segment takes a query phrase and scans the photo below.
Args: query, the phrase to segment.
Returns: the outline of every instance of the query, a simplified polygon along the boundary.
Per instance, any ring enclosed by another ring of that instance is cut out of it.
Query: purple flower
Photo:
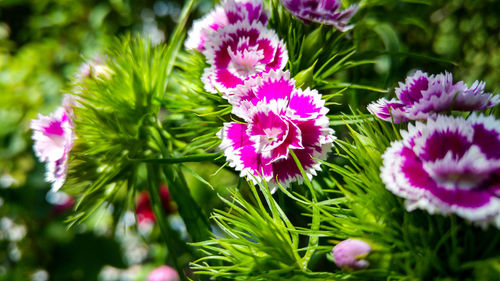
[[[188,33],[188,38],[185,43],[185,46],[187,50],[195,49],[201,52],[205,49],[205,45],[208,38],[212,33],[225,26],[239,22],[246,21],[249,23],[258,22],[264,25],[267,25],[268,16],[267,12],[263,9],[263,5],[261,0],[226,0],[219,6],[218,6],[211,12],[202,18],[194,21],[193,26]]]
[[[403,140],[394,142],[383,155],[383,165],[381,169],[381,177],[387,188],[395,194],[406,199],[406,207],[409,212],[418,208],[426,210],[430,213],[455,214],[477,224],[486,225],[491,223],[500,228],[500,122],[492,117],[472,114],[468,119],[451,117],[440,115],[434,120],[430,119],[426,124],[418,122],[414,125],[410,124],[407,131],[402,131]]]
[[[352,28],[354,25],[347,25],[347,23],[352,16],[358,11],[358,5],[352,5],[342,11],[338,11],[341,6],[341,0],[281,0],[283,6],[291,12],[291,14],[307,23],[312,21],[320,24],[331,25],[344,32]]]
[[[262,24],[258,23],[250,24],[246,21],[229,25],[221,28],[209,38],[203,52],[208,62],[211,66],[205,69],[202,79],[205,85],[206,90],[213,93],[222,92],[226,92],[244,83],[247,78],[261,75],[272,70],[282,70],[288,61],[288,55],[284,43],[279,39],[274,31],[265,28]]]
[[[34,141],[34,149],[35,155],[39,158],[41,162],[46,162],[47,167],[46,180],[52,183],[52,190],[57,191],[65,181],[68,167],[68,156],[73,144],[74,135],[72,122],[64,108],[60,107],[53,113],[48,116],[38,115],[38,119],[32,120],[30,128],[34,131],[32,137]]]
[[[339,243],[333,248],[332,252],[334,259],[336,265],[341,268],[350,269],[363,269],[368,267],[369,265],[368,261],[362,259],[367,256],[371,251],[371,246],[367,243],[361,240],[350,238]]]
[[[368,110],[374,115],[386,121],[397,123],[404,122],[410,120],[425,120],[430,117],[435,118],[438,113],[452,110],[465,111],[482,110],[500,103],[500,96],[494,96],[484,92],[485,83],[476,81],[470,88],[462,81],[453,84],[453,79],[451,74],[447,72],[443,74],[433,75],[429,76],[428,74],[418,70],[414,75],[406,78],[406,84],[399,82],[399,88],[396,88],[396,94],[399,100],[393,99],[392,100],[380,99],[368,106]]]
[[[293,150],[309,178],[313,177],[320,168],[320,163],[314,159],[325,160],[334,139],[333,130],[329,128],[329,121],[326,115],[328,109],[324,106],[325,102],[317,91],[308,89],[304,90],[295,89],[293,80],[289,80],[289,72],[272,71],[260,77],[250,79],[242,86],[237,88],[229,100],[234,106],[233,113],[245,121],[245,123],[236,122],[226,123],[217,136],[222,139],[220,146],[229,162],[230,166],[241,172],[241,175],[257,182],[263,178],[268,182],[272,192],[277,190],[277,180],[286,187],[291,182],[295,180],[302,182],[303,177],[288,150]]]
[[[150,272],[147,278],[147,281],[176,281],[180,280],[177,271],[171,267],[164,265],[157,268]]]

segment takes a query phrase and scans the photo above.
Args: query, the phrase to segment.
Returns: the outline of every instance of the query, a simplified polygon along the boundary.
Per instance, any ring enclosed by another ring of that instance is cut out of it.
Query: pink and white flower
[[[276,191],[278,180],[285,188],[292,181],[302,182],[303,178],[293,158],[290,154],[290,149],[296,154],[309,179],[320,170],[320,163],[314,159],[325,160],[334,139],[333,130],[329,128],[329,121],[326,115],[328,110],[325,106],[325,102],[317,91],[308,89],[304,90],[295,89],[293,80],[289,80],[289,73],[280,71],[276,72],[272,71],[260,77],[247,80],[245,84],[237,89],[230,98],[234,108],[233,113],[247,123],[232,122],[226,123],[217,136],[222,139],[220,147],[224,152],[230,166],[241,172],[241,176],[246,177],[255,182],[260,182],[262,177],[267,181],[272,192]]]
[[[435,118],[438,113],[452,110],[465,111],[482,110],[497,105],[500,101],[500,96],[494,96],[489,93],[484,92],[485,83],[477,81],[469,88],[462,80],[454,84],[452,74],[448,73],[428,76],[428,74],[418,70],[414,75],[407,77],[405,85],[400,82],[396,92],[398,99],[387,100],[382,98],[368,106],[368,110],[373,114],[383,120],[396,123],[404,122],[410,120],[425,120],[428,118]]]
[[[247,21],[237,22],[237,23],[220,28],[217,32],[212,34],[205,45],[204,54],[210,67],[206,68],[202,77],[206,90],[213,93],[221,92],[225,93],[244,83],[247,78],[262,76],[263,74],[272,70],[280,70],[284,68],[288,60],[288,55],[283,41],[279,39],[275,32],[266,28],[260,23],[255,23],[251,24]]]
[[[43,162],[47,162],[46,180],[52,183],[52,190],[57,191],[63,184],[66,178],[68,166],[68,157],[73,145],[74,137],[72,121],[64,108],[60,107],[53,113],[48,116],[38,115],[38,119],[32,120],[30,128],[34,131],[32,137],[34,141],[34,151],[36,156]]]
[[[467,119],[439,115],[435,120],[429,119],[426,124],[418,122],[414,125],[410,124],[407,131],[402,131],[403,140],[394,142],[383,155],[383,165],[381,169],[381,177],[387,189],[397,195],[406,199],[406,207],[409,212],[417,208],[426,210],[430,213],[455,214],[477,224],[484,225],[493,224],[500,228],[500,121],[490,116],[477,115],[473,114]]]
[[[347,25],[347,23],[354,15],[358,9],[358,5],[352,5],[342,11],[338,11],[341,7],[341,0],[281,0],[284,7],[289,10],[292,15],[300,19],[306,23],[315,22],[320,24],[331,25],[344,32],[352,28],[354,25]]]
[[[266,25],[269,17],[267,12],[263,8],[263,4],[261,0],[226,0],[219,6],[218,6],[211,12],[202,18],[193,22],[193,26],[188,33],[188,38],[185,43],[186,49],[191,50],[195,49],[201,52],[205,49],[205,45],[208,38],[212,33],[225,26],[239,22],[246,21],[250,23],[259,22],[264,25]]]

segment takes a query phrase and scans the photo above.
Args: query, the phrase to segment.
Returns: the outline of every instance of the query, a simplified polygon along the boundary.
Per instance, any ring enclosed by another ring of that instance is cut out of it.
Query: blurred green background
[[[113,209],[103,209],[83,225],[67,230],[64,221],[65,213],[54,208],[62,199],[48,192],[51,186],[44,182],[44,168],[33,155],[29,122],[39,113],[48,114],[58,106],[70,80],[75,77],[82,62],[101,53],[111,39],[119,35],[129,33],[143,33],[159,45],[169,37],[184,1],[84,0],[80,1],[64,0],[2,0],[0,6],[0,280],[143,280],[149,271],[164,262],[166,254],[156,229],[144,232],[134,227],[133,214],[127,213],[121,218],[117,228],[113,229]],[[417,2],[379,0],[372,1],[369,9],[363,10],[354,18],[357,26],[352,35],[358,47],[360,57],[375,58],[376,64],[354,70],[345,78],[353,82],[375,87],[393,89],[411,70],[420,69],[433,74],[446,70],[470,84],[476,80],[484,80],[489,92],[500,93],[500,1],[490,0],[412,1]],[[192,180],[193,193],[207,212],[217,205],[217,198],[196,180]],[[212,184],[222,192],[224,186],[234,182],[234,177],[221,174],[217,177],[209,177],[218,167],[200,168]],[[363,111],[368,102],[383,96],[379,94],[360,92],[344,100]],[[211,1],[203,1],[191,18],[199,18],[212,7]],[[182,233],[182,224],[174,214],[171,221]],[[340,110],[348,111],[345,105]]]

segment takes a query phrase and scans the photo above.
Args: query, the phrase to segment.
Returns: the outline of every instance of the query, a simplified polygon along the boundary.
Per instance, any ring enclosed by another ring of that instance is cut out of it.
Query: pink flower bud
[[[147,278],[147,281],[176,281],[180,280],[180,279],[176,270],[171,267],[164,265],[163,265],[151,271]]]
[[[338,244],[333,248],[332,252],[336,265],[341,268],[354,269],[363,269],[369,266],[369,262],[363,259],[371,250],[371,246],[367,243],[361,240],[348,238],[348,239],[343,241]]]

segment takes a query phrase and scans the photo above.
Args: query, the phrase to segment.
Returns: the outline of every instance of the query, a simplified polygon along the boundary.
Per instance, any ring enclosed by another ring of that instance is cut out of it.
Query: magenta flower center
[[[228,53],[231,59],[231,60],[228,66],[229,71],[236,74],[241,78],[245,78],[265,70],[265,65],[259,62],[264,59],[264,54],[262,50],[258,50],[258,46],[248,46],[248,39],[238,42],[238,46],[235,51],[231,50],[231,46],[228,46]]]
[[[51,135],[58,136],[62,137],[64,133],[64,129],[62,128],[61,123],[60,121],[53,121],[48,124],[50,125],[44,128],[44,133],[48,135]]]
[[[287,137],[290,125],[272,111],[267,112],[269,113],[260,112],[254,115],[252,119],[252,123],[249,127],[249,131],[250,139],[256,143],[257,151],[264,152],[268,152],[274,149],[282,144]]]

